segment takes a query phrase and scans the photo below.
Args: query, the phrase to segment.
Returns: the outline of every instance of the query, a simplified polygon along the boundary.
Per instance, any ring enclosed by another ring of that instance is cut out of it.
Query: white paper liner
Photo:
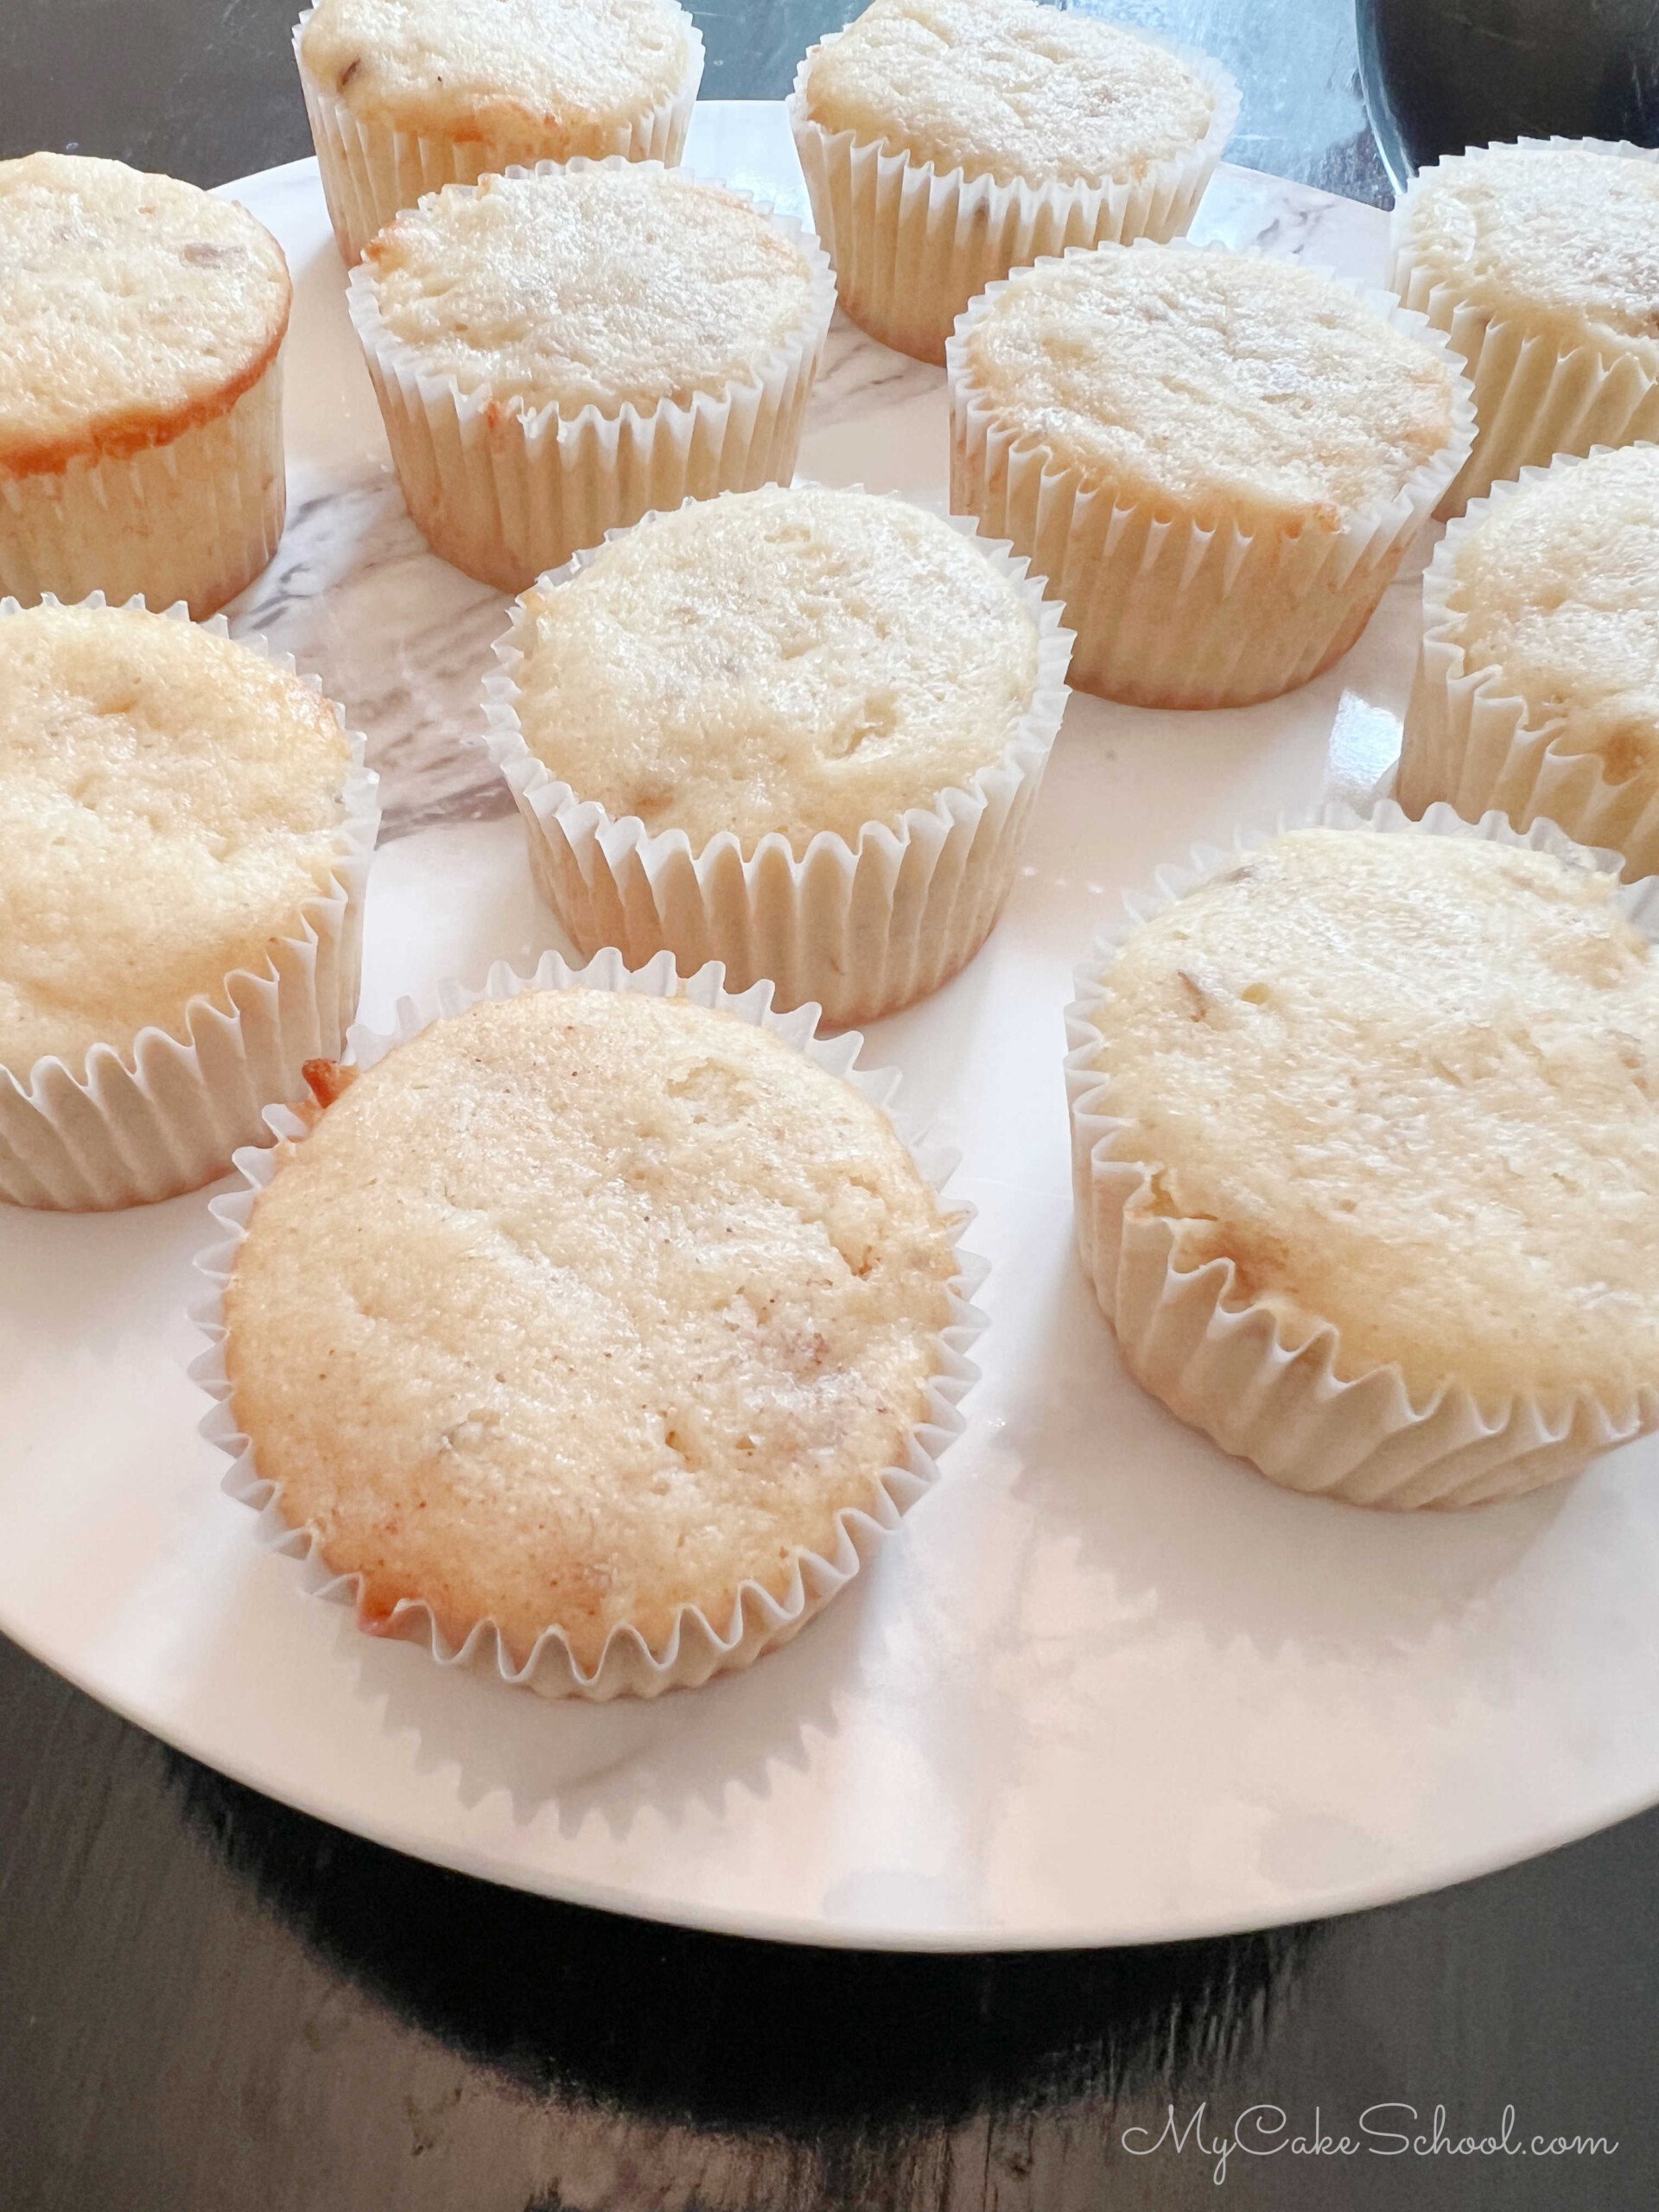
[[[374,384],[396,468],[410,513],[435,553],[480,580],[512,593],[650,512],[791,478],[834,306],[833,275],[818,241],[765,200],[724,184],[800,245],[811,268],[807,308],[796,334],[750,362],[746,378],[721,395],[697,391],[688,403],[669,398],[645,410],[628,401],[613,415],[591,403],[567,416],[554,403],[531,413],[516,398],[498,407],[486,384],[464,393],[452,377],[424,372],[417,353],[393,338],[381,321],[367,264],[352,270],[346,300]],[[620,164],[544,162],[505,172],[511,177]]]
[[[655,1648],[631,1624],[613,1627],[593,1669],[584,1669],[556,1624],[543,1630],[522,1665],[515,1664],[493,1621],[481,1621],[458,1643],[445,1637],[424,1601],[401,1601],[384,1624],[363,1616],[359,1575],[334,1573],[320,1557],[312,1529],[291,1526],[280,1511],[280,1488],[258,1475],[249,1440],[234,1425],[224,1355],[224,1295],[258,1193],[271,1181],[283,1157],[280,1147],[238,1153],[245,1187],[213,1201],[212,1211],[224,1234],[196,1262],[212,1289],[192,1305],[191,1316],[210,1341],[189,1370],[215,1402],[200,1430],[233,1461],[222,1481],[227,1493],[257,1510],[261,1547],[302,1559],[307,1591],[354,1608],[360,1628],[421,1643],[442,1666],[466,1666],[550,1697],[576,1695],[603,1701],[624,1694],[648,1697],[749,1665],[765,1651],[788,1641],[848,1583],[914,1502],[938,1479],[938,1457],[965,1426],[958,1404],[978,1373],[966,1355],[986,1319],[970,1302],[986,1272],[983,1262],[960,1249],[947,1326],[937,1339],[938,1369],[929,1388],[926,1419],[912,1433],[905,1461],[883,1471],[872,1509],[845,1508],[836,1516],[834,1552],[798,1551],[781,1598],[751,1579],[741,1583],[723,1626],[695,1605],[683,1605],[669,1633]],[[366,1068],[441,1018],[460,1014],[479,1001],[574,987],[685,998],[764,1028],[849,1083],[889,1116],[927,1181],[940,1192],[956,1166],[956,1157],[907,1128],[891,1110],[898,1072],[858,1069],[859,1036],[817,1037],[815,1007],[776,1014],[766,982],[736,995],[724,991],[718,965],[682,981],[666,954],[633,972],[613,950],[579,969],[549,951],[529,978],[496,963],[480,991],[446,982],[423,1007],[401,1001],[394,1034],[353,1027],[348,1046],[358,1066]],[[275,1108],[265,1117],[277,1138],[302,1141],[309,1125],[296,1114]],[[974,1215],[968,1206],[951,1210],[952,1238],[958,1240]]]
[[[717,960],[734,991],[768,977],[779,1010],[817,1001],[823,1023],[838,1028],[890,1014],[939,988],[975,955],[994,925],[1009,890],[1035,798],[1065,712],[1070,639],[1056,607],[1007,546],[982,539],[970,518],[948,518],[1019,590],[1039,627],[1038,677],[1030,704],[999,761],[896,819],[864,824],[855,842],[820,832],[798,858],[780,832],[758,838],[747,857],[738,836],[724,831],[696,850],[683,830],[651,833],[639,817],[617,818],[556,777],[524,741],[518,710],[524,602],[514,603],[509,630],[494,647],[502,672],[486,680],[486,749],[512,790],[524,823],[531,868],[539,888],[584,958],[613,945],[636,968],[666,950],[685,972]],[[541,581],[539,588],[561,585],[598,556],[597,546]]]
[[[1659,780],[1646,772],[1610,781],[1599,753],[1567,747],[1567,717],[1559,714],[1532,721],[1527,702],[1506,690],[1503,670],[1490,663],[1471,666],[1460,640],[1461,620],[1450,606],[1459,544],[1491,512],[1528,485],[1560,470],[1576,468],[1588,455],[1562,454],[1547,468],[1527,467],[1517,482],[1499,485],[1448,526],[1423,578],[1423,636],[1406,720],[1395,795],[1407,814],[1417,817],[1434,801],[1445,801],[1468,821],[1496,809],[1522,830],[1544,818],[1581,845],[1611,850],[1628,880],[1659,874]]]
[[[197,995],[186,1005],[181,1033],[147,1026],[124,1051],[94,1044],[80,1072],[55,1055],[42,1058],[21,1077],[0,1067],[0,1199],[34,1208],[94,1211],[148,1203],[195,1189],[227,1171],[237,1147],[263,1139],[263,1109],[273,1102],[306,1096],[303,1062],[337,1056],[358,998],[364,891],[378,826],[378,778],[364,766],[365,738],[352,732],[338,854],[326,886],[301,906],[296,933],[272,942],[264,969],[232,971],[213,996]],[[257,636],[237,640],[293,674],[296,664]],[[21,611],[15,600],[0,601],[0,620]],[[188,620],[183,605],[165,609],[168,619]],[[204,626],[227,636],[222,616]],[[99,593],[83,603],[96,607],[107,603]],[[321,696],[320,682],[301,679]]]
[[[834,263],[842,305],[852,321],[876,340],[924,360],[941,364],[954,323],[976,295],[1012,270],[1070,248],[1145,237],[1161,243],[1185,232],[1238,118],[1240,90],[1228,72],[1209,56],[1166,39],[1148,39],[1182,60],[1211,89],[1217,101],[1209,130],[1188,151],[1148,166],[1143,176],[1122,181],[999,181],[988,175],[941,170],[881,140],[861,140],[853,129],[832,130],[809,114],[807,80],[816,57],[842,34],[836,34],[811,48],[800,63],[786,107],[817,227]]]
[[[993,284],[960,320],[946,352],[951,420],[951,507],[975,515],[990,536],[1009,539],[1062,602],[1075,636],[1071,685],[1128,703],[1190,709],[1245,704],[1279,696],[1309,681],[1349,649],[1364,628],[1406,551],[1467,452],[1473,432],[1472,396],[1445,337],[1387,294],[1310,264],[1301,264],[1432,347],[1457,375],[1450,438],[1392,497],[1358,510],[1340,530],[1250,532],[1172,515],[1167,501],[1126,502],[1090,487],[1080,468],[1057,465],[1040,435],[1007,428],[974,380],[967,359],[969,334],[1007,284]],[[1177,239],[1168,250],[1139,240],[1130,251],[1214,251]]]
[[[140,594],[158,607],[185,601],[195,620],[204,620],[239,594],[270,564],[283,531],[286,498],[282,413],[282,353],[280,348],[263,374],[224,412],[126,456],[77,456],[60,469],[14,477],[0,470],[0,594],[30,606],[48,596],[73,604],[99,593],[118,605]]]
[[[1176,1223],[1137,1207],[1157,1163],[1109,1156],[1111,1142],[1128,1126],[1111,1114],[1111,1080],[1095,1065],[1103,1042],[1090,1019],[1118,951],[1137,927],[1277,835],[1239,835],[1230,852],[1198,849],[1186,866],[1160,870],[1152,893],[1128,901],[1129,918],[1103,936],[1077,977],[1077,998],[1067,1010],[1067,1083],[1079,1253],[1131,1375],[1177,1414],[1284,1487],[1377,1508],[1463,1507],[1521,1494],[1576,1471],[1591,1459],[1659,1426],[1659,1390],[1644,1387],[1624,1404],[1608,1404],[1589,1389],[1483,1400],[1451,1382],[1415,1401],[1396,1363],[1346,1371],[1338,1331],[1323,1324],[1309,1337],[1286,1328],[1272,1300],[1239,1300],[1230,1259],[1184,1269],[1176,1263]],[[1616,866],[1616,856],[1586,851],[1541,821],[1522,836],[1494,812],[1473,825],[1438,804],[1417,824],[1385,800],[1366,818],[1332,799],[1282,829],[1322,823],[1357,834],[1435,835],[1522,845],[1582,865]],[[1618,906],[1649,939],[1659,938],[1659,882],[1619,892]]]
[[[1454,517],[1498,482],[1515,479],[1524,466],[1547,464],[1558,452],[1586,454],[1595,447],[1659,438],[1659,381],[1643,366],[1636,346],[1623,351],[1612,341],[1567,345],[1548,330],[1529,331],[1520,320],[1500,318],[1462,297],[1458,285],[1414,263],[1405,231],[1414,195],[1469,163],[1488,149],[1446,156],[1420,171],[1392,213],[1387,283],[1393,292],[1445,334],[1468,366],[1478,420],[1478,434],[1466,465],[1446,490],[1436,512],[1443,518]],[[1571,147],[1614,158],[1659,161],[1659,149],[1613,142],[1551,137],[1508,142],[1523,148]]]
[[[502,149],[483,137],[460,139],[419,134],[359,117],[308,71],[302,53],[303,33],[315,10],[308,9],[292,30],[294,51],[328,211],[340,253],[349,268],[359,260],[366,244],[395,214],[448,183],[474,183],[481,175],[506,168]],[[701,33],[687,16],[688,60],[685,73],[675,92],[613,130],[594,130],[585,153],[676,165],[681,159],[703,69],[704,47]]]

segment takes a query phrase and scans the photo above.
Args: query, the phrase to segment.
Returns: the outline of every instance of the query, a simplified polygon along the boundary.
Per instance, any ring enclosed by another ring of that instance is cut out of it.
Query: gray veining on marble
[[[409,516],[389,463],[365,461],[347,475],[307,469],[291,474],[289,518],[276,560],[233,610],[232,629],[261,633],[305,671],[317,672],[353,728],[368,734],[370,761],[382,779],[383,842],[437,823],[512,812],[512,797],[476,742],[482,732],[481,681],[493,664],[492,645],[507,627],[507,597],[433,556]]]

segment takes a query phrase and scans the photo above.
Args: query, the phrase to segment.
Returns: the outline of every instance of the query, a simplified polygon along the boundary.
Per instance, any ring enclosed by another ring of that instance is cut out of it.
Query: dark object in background
[[[1362,85],[1375,137],[1398,190],[1419,168],[1445,154],[1524,137],[1590,137],[1659,145],[1659,0],[1356,0],[1356,25]]]

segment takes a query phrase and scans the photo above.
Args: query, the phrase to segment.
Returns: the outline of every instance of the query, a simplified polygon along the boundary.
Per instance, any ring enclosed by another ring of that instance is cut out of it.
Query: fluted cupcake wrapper
[[[17,476],[0,471],[0,594],[31,606],[48,597],[74,604],[99,593],[118,605],[140,594],[159,607],[185,601],[195,620],[205,620],[244,590],[270,564],[282,535],[286,499],[282,406],[282,355],[280,349],[264,372],[227,410],[162,442],[121,456],[79,456],[59,469]]]
[[[1460,622],[1450,605],[1459,546],[1465,536],[1522,488],[1560,470],[1577,468],[1588,455],[1562,454],[1548,467],[1526,467],[1516,482],[1500,485],[1448,526],[1423,578],[1423,637],[1405,722],[1402,754],[1394,794],[1407,814],[1419,817],[1434,801],[1444,801],[1469,821],[1496,809],[1520,830],[1546,819],[1582,846],[1611,849],[1628,880],[1659,874],[1659,785],[1649,773],[1610,781],[1599,753],[1564,748],[1567,721],[1560,714],[1535,721],[1526,702],[1506,690],[1501,668],[1471,663],[1459,637]]]
[[[990,175],[945,170],[847,130],[830,130],[810,114],[806,83],[815,58],[838,34],[810,48],[799,65],[787,110],[818,231],[831,255],[842,304],[851,320],[872,337],[923,360],[941,363],[956,319],[987,285],[1017,269],[1071,247],[1146,237],[1161,243],[1186,232],[1238,118],[1241,93],[1230,75],[1209,56],[1162,40],[1211,89],[1217,104],[1208,131],[1188,151],[1148,165],[1142,175],[1122,181],[1000,182]]]
[[[1405,234],[1414,195],[1479,157],[1473,153],[1448,156],[1421,170],[1393,212],[1387,283],[1405,305],[1426,315],[1468,365],[1478,420],[1478,435],[1467,462],[1445,493],[1436,511],[1443,518],[1457,517],[1497,483],[1516,479],[1524,467],[1547,465],[1558,452],[1586,455],[1595,447],[1659,438],[1659,381],[1643,367],[1635,350],[1568,344],[1465,300],[1457,284],[1436,277],[1414,261]],[[1554,137],[1511,142],[1524,148],[1572,147],[1618,158],[1659,161],[1659,150],[1629,143]]]
[[[416,133],[356,115],[308,70],[302,52],[303,33],[315,10],[306,10],[293,29],[293,46],[326,201],[339,248],[348,267],[359,261],[367,242],[398,213],[449,183],[468,183],[509,166],[502,149],[483,137],[461,139]],[[594,158],[616,156],[635,162],[652,160],[674,167],[681,159],[705,62],[702,35],[687,17],[688,60],[684,76],[674,93],[609,130],[594,134]]]
[[[1129,918],[1102,938],[1077,977],[1077,998],[1067,1010],[1067,1078],[1078,1251],[1132,1376],[1180,1417],[1286,1488],[1380,1508],[1462,1507],[1520,1494],[1578,1471],[1589,1459],[1659,1426],[1659,1389],[1643,1388],[1624,1402],[1610,1402],[1588,1389],[1482,1400],[1455,1383],[1414,1399],[1397,1364],[1363,1366],[1345,1357],[1339,1332],[1329,1323],[1288,1338],[1274,1303],[1243,1295],[1230,1259],[1182,1268],[1177,1257],[1177,1224],[1144,1205],[1158,1162],[1114,1155],[1128,1125],[1114,1113],[1110,1071],[1098,1066],[1103,1042],[1092,1020],[1117,951],[1138,927],[1280,832],[1239,836],[1231,851],[1197,850],[1187,867],[1160,870],[1150,894],[1128,901]],[[1606,867],[1616,856],[1586,851],[1545,822],[1520,835],[1495,812],[1473,825],[1438,804],[1418,824],[1386,800],[1365,817],[1332,800],[1282,829],[1321,823],[1357,835],[1427,835],[1480,839],[1548,851],[1579,865]],[[1659,882],[1621,890],[1618,907],[1649,938],[1659,938]]]
[[[938,1479],[938,1457],[965,1426],[958,1404],[978,1373],[967,1355],[986,1319],[970,1302],[986,1272],[982,1262],[959,1250],[948,1325],[934,1341],[936,1361],[924,1420],[911,1433],[904,1458],[882,1471],[868,1509],[844,1508],[836,1517],[836,1543],[825,1553],[798,1546],[776,1586],[747,1579],[714,1618],[697,1605],[682,1605],[668,1634],[654,1644],[632,1624],[613,1627],[592,1670],[583,1668],[558,1624],[550,1622],[521,1662],[509,1650],[493,1621],[481,1620],[458,1641],[446,1636],[424,1601],[402,1601],[385,1621],[362,1610],[360,1577],[331,1570],[310,1528],[296,1528],[283,1516],[280,1487],[261,1478],[249,1440],[236,1427],[225,1359],[224,1295],[258,1195],[281,1168],[281,1146],[238,1154],[245,1187],[212,1203],[221,1236],[196,1262],[211,1288],[192,1306],[192,1317],[209,1341],[190,1371],[215,1402],[200,1428],[232,1460],[222,1486],[258,1513],[259,1543],[302,1560],[307,1591],[353,1607],[359,1628],[419,1643],[442,1666],[463,1666],[550,1697],[576,1695],[599,1700],[699,1685],[716,1673],[742,1669],[791,1638],[849,1583],[912,1505]],[[550,951],[527,978],[497,963],[480,991],[448,982],[423,1007],[401,1001],[391,1034],[354,1027],[348,1046],[358,1067],[367,1067],[439,1019],[460,1014],[481,999],[575,988],[685,998],[765,1029],[850,1084],[888,1115],[929,1184],[942,1192],[957,1157],[908,1128],[892,1109],[898,1073],[858,1068],[859,1036],[817,1037],[816,1007],[774,1012],[767,983],[728,994],[717,964],[683,980],[666,954],[634,971],[613,950],[577,969]],[[275,1109],[266,1117],[278,1140],[302,1143],[310,1124],[296,1113]],[[952,1235],[958,1241],[973,1215],[968,1206],[951,1210]]]
[[[1065,712],[1070,637],[1037,580],[1005,545],[981,540],[971,520],[947,518],[1020,593],[1039,627],[1038,676],[1029,705],[1000,759],[969,780],[887,822],[866,823],[855,841],[823,831],[798,856],[781,833],[760,837],[748,853],[729,831],[695,849],[683,830],[651,833],[638,817],[616,818],[556,778],[525,742],[518,715],[524,606],[515,604],[510,629],[495,648],[501,671],[485,683],[488,751],[514,794],[525,826],[532,874],[582,955],[613,944],[637,967],[665,949],[686,971],[718,960],[734,990],[769,978],[780,1009],[817,1001],[824,1023],[837,1027],[878,1019],[937,989],[970,959],[995,923],[1010,887],[1034,799]],[[544,588],[563,585],[599,556],[595,546],[542,581]]]
[[[753,195],[740,193],[802,247],[812,270],[808,303],[798,330],[750,364],[746,378],[719,395],[706,392],[607,414],[592,403],[567,416],[551,405],[529,414],[516,402],[498,405],[487,385],[463,392],[454,378],[423,372],[417,353],[395,339],[382,322],[366,264],[352,270],[347,301],[377,393],[398,478],[411,516],[435,551],[479,580],[515,593],[615,529],[685,501],[791,480],[835,302],[829,261],[811,234]],[[580,160],[507,170],[509,177],[608,165]]]
[[[960,320],[947,352],[951,426],[951,505],[1024,554],[1058,600],[1076,638],[1070,677],[1073,688],[1141,705],[1193,709],[1244,704],[1279,696],[1310,680],[1351,647],[1365,626],[1406,551],[1467,454],[1475,424],[1468,382],[1459,373],[1448,440],[1392,497],[1360,509],[1338,530],[1245,532],[1235,524],[1209,526],[1170,517],[1159,502],[1125,500],[1090,486],[1081,469],[1057,464],[1041,439],[1008,429],[975,380],[966,350],[973,327],[1006,286],[994,283]],[[1318,272],[1438,352],[1455,373],[1460,366],[1443,335],[1388,295],[1321,269]]]
[[[264,1107],[308,1095],[302,1071],[306,1060],[336,1056],[358,1000],[364,891],[378,826],[378,779],[364,766],[365,740],[353,733],[337,852],[327,882],[301,907],[297,931],[271,943],[263,969],[232,971],[217,993],[189,1001],[179,1033],[146,1027],[125,1051],[95,1044],[79,1070],[50,1055],[21,1075],[0,1068],[0,1198],[29,1207],[73,1211],[108,1210],[155,1201],[199,1187],[227,1171],[237,1147],[262,1140]],[[238,639],[292,672],[292,658],[271,652],[262,638]],[[20,611],[15,600],[0,601],[0,620]],[[165,610],[172,619],[188,619],[181,604]],[[222,617],[205,626],[228,635]],[[101,593],[82,603],[103,607]]]

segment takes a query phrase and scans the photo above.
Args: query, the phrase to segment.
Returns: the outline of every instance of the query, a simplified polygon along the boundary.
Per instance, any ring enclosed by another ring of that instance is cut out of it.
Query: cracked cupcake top
[[[518,672],[520,728],[531,750],[582,799],[597,801],[614,817],[638,817],[651,831],[683,829],[696,850],[725,830],[748,849],[771,831],[785,835],[798,855],[820,830],[856,842],[862,826],[928,804],[1002,757],[1033,701],[1039,632],[1028,601],[970,538],[927,511],[861,491],[804,488],[760,490],[687,505],[614,539],[566,582],[527,592]]]
[[[745,1579],[783,1594],[799,1550],[834,1551],[836,1516],[868,1504],[925,1414],[957,1263],[937,1198],[883,1114],[853,1088],[768,1033],[686,1001],[576,988],[486,1002],[430,1027],[356,1079],[284,1158],[255,1207],[226,1296],[232,1406],[290,1522],[315,1528],[331,1567],[363,1575],[371,1612],[423,1599],[453,1637],[491,1618],[522,1662],[543,1629],[557,1625],[591,1668],[613,1627],[631,1623],[654,1643],[692,1603],[723,1633]]]
[[[1465,838],[1308,829],[1285,835],[1135,930],[1106,973],[1096,1024],[1109,1113],[1125,1121],[1110,1149],[1150,1171],[1143,1206],[1175,1222],[1179,1268],[1230,1259],[1240,1297],[1270,1303],[1292,1344],[1328,1323],[1340,1333],[1343,1375],[1395,1361],[1416,1393],[1453,1381],[1485,1397],[1588,1388],[1613,1398],[1659,1381],[1659,973],[1650,945],[1614,907],[1615,880],[1541,853]]]

